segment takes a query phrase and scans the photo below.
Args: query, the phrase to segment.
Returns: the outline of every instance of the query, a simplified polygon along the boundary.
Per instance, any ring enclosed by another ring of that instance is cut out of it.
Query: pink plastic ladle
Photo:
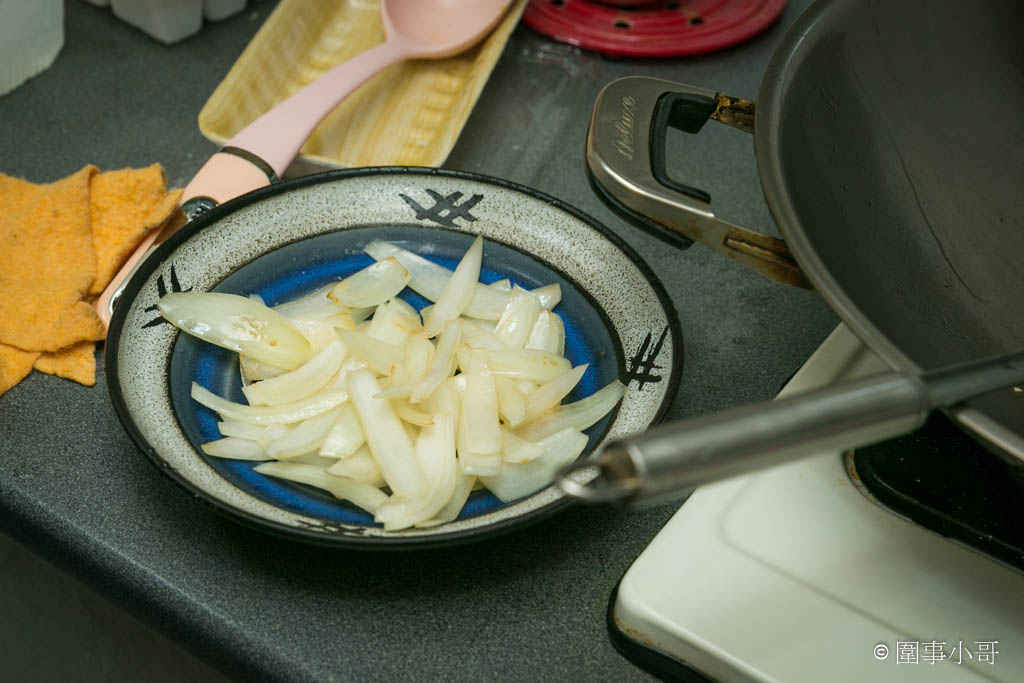
[[[335,67],[258,118],[238,133],[205,163],[184,189],[180,209],[163,225],[150,231],[102,293],[96,305],[100,318],[108,325],[118,296],[128,278],[145,255],[195,216],[214,206],[252,190],[268,185],[282,175],[316,126],[346,97],[373,76],[388,66],[406,59],[439,59],[457,54],[476,44],[495,27],[513,0],[381,0],[381,12],[386,38],[384,42]]]

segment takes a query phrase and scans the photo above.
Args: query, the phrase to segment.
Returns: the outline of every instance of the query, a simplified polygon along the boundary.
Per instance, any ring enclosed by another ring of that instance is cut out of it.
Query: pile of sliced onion
[[[453,271],[395,245],[377,240],[365,247],[376,263],[346,278],[299,299],[269,308],[259,298],[217,293],[170,293],[157,303],[161,314],[181,330],[238,353],[247,405],[231,402],[193,383],[192,398],[219,414],[222,438],[202,445],[209,456],[264,462],[254,468],[263,474],[320,488],[369,512],[388,530],[436,525],[456,519],[473,489],[481,484],[507,503],[548,487],[558,469],[578,458],[589,440],[583,432],[615,407],[626,389],[617,380],[577,403],[561,404],[586,372],[586,364],[573,368],[565,357],[562,319],[552,311],[562,296],[557,284],[528,291],[505,280],[487,286],[479,282],[483,243],[479,236]],[[407,286],[434,303],[419,313],[398,296]]]

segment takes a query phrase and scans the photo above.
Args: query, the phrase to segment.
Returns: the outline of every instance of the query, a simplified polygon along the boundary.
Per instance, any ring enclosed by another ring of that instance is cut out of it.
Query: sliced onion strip
[[[331,299],[350,308],[359,308],[378,305],[394,297],[408,284],[410,277],[408,270],[392,257],[377,261],[340,282],[331,289],[327,296]]]
[[[268,425],[273,424],[286,424],[301,421],[328,411],[347,400],[349,395],[343,390],[329,390],[294,403],[280,406],[251,406],[235,403],[221,398],[193,381],[190,396],[199,403],[220,414],[223,418],[256,424]]]
[[[560,356],[564,355],[564,328],[562,320],[557,314],[549,311],[543,311],[538,317],[525,348],[539,350],[555,354]]]
[[[276,459],[283,460],[310,453],[316,454],[322,445],[329,431],[338,418],[342,408],[337,408],[303,421],[297,425],[287,434],[269,443],[266,448],[267,452]]]
[[[481,476],[497,474],[501,464],[502,441],[498,417],[497,396],[492,375],[484,370],[465,373],[465,387],[462,398],[457,441],[459,463],[463,473]]]
[[[448,322],[459,317],[466,309],[472,299],[479,276],[482,260],[482,237],[478,236],[460,261],[450,279],[445,285],[430,311],[424,324],[424,333],[430,338],[440,332]]]
[[[417,456],[424,470],[430,472],[430,485],[426,493],[420,497],[412,499],[393,497],[377,509],[375,519],[384,524],[385,530],[396,530],[409,527],[429,519],[441,511],[451,498],[455,490],[458,474],[455,445],[455,420],[449,415],[438,415],[433,423],[420,431],[415,447]]]
[[[389,376],[395,366],[402,361],[404,354],[401,348],[379,340],[372,339],[356,331],[338,330],[338,334],[348,347],[351,353],[366,361],[368,367],[381,376]]]
[[[282,462],[265,462],[255,467],[255,471],[265,475],[305,484],[326,490],[339,499],[347,500],[372,514],[388,497],[385,493],[373,485],[341,477],[331,475],[315,466],[302,463]]]
[[[544,453],[543,448],[534,442],[528,441],[519,437],[513,432],[502,427],[502,437],[503,441],[502,454],[503,462],[520,463],[528,462],[538,457]]]
[[[221,439],[212,441],[202,444],[201,449],[208,455],[215,457],[251,461],[265,461],[274,459],[259,442],[241,438],[229,436]]]
[[[583,364],[543,384],[526,396],[526,422],[535,419],[552,408],[559,405],[563,398],[568,395],[578,383],[589,365]]]
[[[164,295],[157,303],[161,315],[181,330],[214,344],[240,353],[260,361],[289,370],[296,369],[306,358],[310,349],[309,342],[286,318],[262,304],[246,297],[218,292],[177,292]]]
[[[515,433],[523,439],[537,442],[562,430],[569,428],[581,431],[593,425],[611,411],[622,397],[625,391],[625,386],[617,380],[613,381],[590,396],[570,404],[565,404],[543,416],[518,428]]]
[[[386,483],[368,448],[364,445],[351,456],[335,462],[326,470],[329,474],[345,477],[370,484],[380,488]]]
[[[497,325],[494,334],[508,349],[522,349],[529,339],[532,330],[540,314],[543,310],[539,298],[529,292],[517,288]]]
[[[242,390],[250,405],[268,405],[279,406],[306,398],[322,390],[328,383],[341,366],[346,354],[347,349],[343,342],[338,340],[331,343],[315,356],[295,370],[245,386]]]
[[[346,458],[352,456],[365,443],[365,437],[353,406],[349,403],[341,406],[340,413],[328,432],[323,443],[320,448],[319,454],[326,457],[337,458]]]
[[[536,492],[552,483],[558,469],[576,460],[587,445],[588,437],[581,432],[567,428],[544,439],[537,444],[544,451],[542,455],[524,463],[504,463],[497,475],[480,477],[481,482],[503,502],[510,502]]]
[[[375,398],[380,391],[379,383],[367,369],[353,371],[348,375],[347,385],[371,453],[381,472],[394,494],[409,498],[420,494],[424,486],[424,480],[411,443],[405,430],[389,401]]]
[[[436,302],[453,274],[451,270],[393,244],[382,241],[372,241],[365,249],[366,253],[378,260],[394,256],[410,273],[409,287],[429,300]],[[501,315],[510,298],[509,293],[475,282],[472,298],[465,311],[467,316],[488,320],[497,320]]]
[[[517,387],[515,382],[507,377],[496,375],[494,379],[497,394],[499,414],[507,425],[514,427],[519,425],[527,419],[527,405],[526,398]]]
[[[453,370],[455,359],[455,353],[461,337],[462,324],[460,320],[454,320],[447,323],[440,336],[431,361],[429,370],[422,380],[417,383],[409,398],[411,403],[416,404],[427,398],[437,387],[440,383],[450,376]]]
[[[572,368],[568,360],[563,357],[547,352],[536,350],[527,350],[507,349],[486,352],[487,364],[491,371],[498,375],[506,376],[517,380],[522,379],[537,382],[545,382],[567,372]]]

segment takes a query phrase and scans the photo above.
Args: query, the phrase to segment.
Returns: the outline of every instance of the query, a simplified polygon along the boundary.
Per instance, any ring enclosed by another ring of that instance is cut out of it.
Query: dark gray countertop
[[[614,651],[605,632],[605,609],[618,579],[675,510],[674,504],[628,514],[603,508],[574,508],[520,532],[458,548],[409,554],[374,554],[332,551],[289,543],[241,526],[212,512],[155,470],[135,449],[113,413],[102,378],[92,389],[36,372],[0,400],[0,530],[77,577],[230,676],[295,680],[480,678],[591,680],[643,679],[646,675]],[[791,0],[778,23],[744,45],[708,56],[673,60],[610,60],[550,41],[522,26],[515,32],[446,166],[497,176],[538,188],[584,210],[631,242],[662,279],[681,317],[685,343],[684,380],[667,416],[672,420],[771,396],[832,330],[837,320],[818,295],[769,283],[701,247],[676,252],[613,215],[592,193],[583,170],[583,144],[591,104],[602,85],[623,75],[654,75],[752,98],[776,41],[808,2]],[[113,18],[110,12],[73,0],[67,4],[66,45],[52,68],[0,100],[0,171],[35,181],[53,181],[89,163],[108,169],[162,162],[173,185],[183,185],[215,147],[197,131],[196,113],[273,7],[264,2],[175,46],[165,47]],[[759,188],[750,136],[719,126],[701,137],[669,136],[672,173],[711,191],[717,213],[739,224],[775,232]]]

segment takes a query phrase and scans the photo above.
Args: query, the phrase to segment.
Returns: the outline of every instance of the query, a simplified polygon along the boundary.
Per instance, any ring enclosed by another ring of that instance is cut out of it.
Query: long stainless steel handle
[[[675,246],[686,249],[693,242],[698,242],[715,250],[771,279],[787,284],[808,288],[810,284],[782,240],[735,225],[717,218],[710,207],[710,195],[703,190],[674,181],[666,174],[665,137],[669,127],[696,134],[709,119],[753,133],[754,103],[695,87],[649,77],[626,77],[610,83],[598,95],[589,126],[586,149],[587,169],[595,187],[603,197],[640,227]]]
[[[951,406],[969,398],[1024,382],[1024,352],[951,368],[921,376],[887,373],[854,382],[820,389],[766,403],[746,406],[656,428],[643,434],[609,443],[596,459],[579,463],[564,472],[558,483],[569,495],[591,501],[650,499],[829,450],[839,452],[904,434],[922,425],[932,408]],[[565,476],[578,467],[597,465],[602,472],[592,486],[581,486]]]

